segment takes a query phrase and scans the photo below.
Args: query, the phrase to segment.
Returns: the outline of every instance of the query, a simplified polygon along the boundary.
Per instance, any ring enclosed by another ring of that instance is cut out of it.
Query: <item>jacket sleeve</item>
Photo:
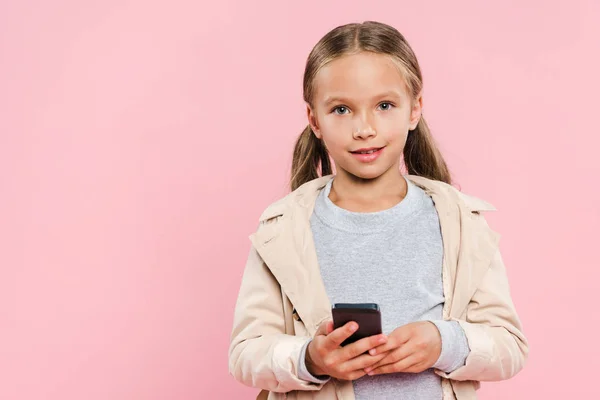
[[[298,378],[299,357],[307,338],[285,334],[282,293],[280,286],[253,246],[248,257],[234,313],[234,321],[229,350],[229,372],[238,381],[246,385],[274,392],[286,392],[294,390],[320,390],[323,384],[318,384]]]
[[[495,254],[484,278],[467,307],[465,320],[452,318],[460,323],[465,333],[470,349],[465,365],[448,374],[438,371],[438,375],[454,380],[497,381],[508,379],[515,375],[523,368],[528,356],[529,348],[527,340],[522,331],[522,327],[511,298],[505,267],[499,249]]]

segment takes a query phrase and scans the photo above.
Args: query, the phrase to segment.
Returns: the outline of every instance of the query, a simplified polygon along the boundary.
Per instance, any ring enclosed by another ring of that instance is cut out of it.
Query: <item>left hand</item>
[[[387,356],[372,366],[364,370],[369,375],[375,375],[400,372],[417,373],[424,371],[432,367],[438,359],[441,353],[442,346],[440,333],[436,325],[429,321],[418,321],[400,327],[396,329],[388,335],[388,342],[371,350],[369,354],[374,355],[389,352]]]

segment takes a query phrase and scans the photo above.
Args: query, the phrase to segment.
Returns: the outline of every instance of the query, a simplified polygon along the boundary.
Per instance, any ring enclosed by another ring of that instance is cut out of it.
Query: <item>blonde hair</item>
[[[311,107],[314,94],[314,79],[319,70],[328,63],[344,55],[355,54],[363,51],[388,55],[398,66],[413,101],[415,101],[423,86],[422,74],[416,56],[403,35],[394,28],[386,24],[373,21],[367,21],[362,23],[353,23],[340,26],[330,31],[314,46],[307,59],[303,81],[303,98]],[[425,119],[422,115],[416,128],[409,133],[403,152],[404,163],[409,174],[417,175],[451,184],[451,177],[447,166],[435,143]],[[331,160],[322,140],[316,137],[309,124],[302,132],[296,142],[293,155],[290,184],[292,191],[309,181],[332,173]]]

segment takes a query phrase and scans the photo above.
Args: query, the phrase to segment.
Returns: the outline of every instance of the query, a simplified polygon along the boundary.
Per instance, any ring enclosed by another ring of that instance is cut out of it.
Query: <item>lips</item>
[[[365,163],[369,163],[375,161],[382,153],[385,147],[376,148],[378,147],[367,148],[359,149],[355,151],[351,151],[351,154],[359,161]]]
[[[352,151],[351,152],[351,153],[356,154],[370,154],[383,148],[384,147],[372,147],[368,148],[363,148],[358,150]]]

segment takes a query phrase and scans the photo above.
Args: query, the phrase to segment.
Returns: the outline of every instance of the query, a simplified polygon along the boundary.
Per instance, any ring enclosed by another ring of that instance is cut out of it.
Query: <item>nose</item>
[[[360,139],[364,140],[373,137],[377,134],[370,119],[374,117],[367,111],[362,113],[357,113],[356,116],[360,118],[355,119],[355,125],[354,129],[353,134],[354,139]]]
[[[376,136],[376,132],[372,127],[370,124],[369,125],[358,127],[358,128],[354,130],[353,137],[355,139],[361,139],[363,140],[372,137]]]

